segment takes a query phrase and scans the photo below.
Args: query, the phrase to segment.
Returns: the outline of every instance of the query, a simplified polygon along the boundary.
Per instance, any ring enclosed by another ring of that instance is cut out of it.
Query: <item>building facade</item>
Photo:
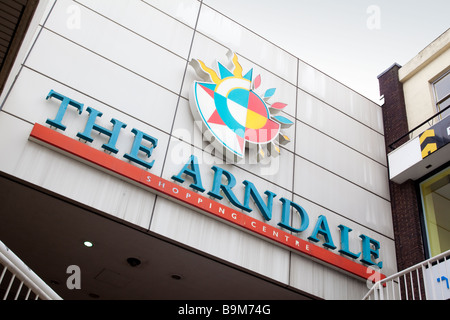
[[[1,93],[0,138],[1,209],[0,239],[65,299],[361,299],[373,281],[397,271],[382,111],[380,106],[227,17],[203,1],[100,0],[96,1],[47,0],[37,2]],[[82,280],[78,287],[73,275]]]
[[[450,215],[449,189],[450,133],[449,100],[450,90],[450,30],[448,30],[432,42],[416,56],[403,66],[395,64],[379,76],[380,92],[384,96],[383,115],[389,167],[392,208],[399,271],[419,262],[444,252],[450,249],[449,219]]]

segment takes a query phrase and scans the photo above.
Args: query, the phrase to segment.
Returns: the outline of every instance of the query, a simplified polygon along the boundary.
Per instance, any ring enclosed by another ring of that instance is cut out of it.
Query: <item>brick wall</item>
[[[425,256],[422,237],[420,205],[415,182],[410,180],[400,185],[391,181],[390,186],[391,204],[393,219],[398,271],[402,270],[424,260]],[[382,108],[386,146],[386,152],[390,153],[389,145],[408,132],[408,128],[402,83],[398,79],[398,71],[400,66],[395,64],[378,77],[380,89],[380,94],[384,96],[384,104]],[[396,147],[407,141],[409,137],[405,137],[393,146]]]

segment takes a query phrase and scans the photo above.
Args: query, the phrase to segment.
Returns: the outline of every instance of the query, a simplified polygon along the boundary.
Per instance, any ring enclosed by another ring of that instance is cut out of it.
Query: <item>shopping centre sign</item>
[[[96,123],[102,112],[90,107],[85,109],[89,114],[84,130],[75,136],[91,143],[94,139],[91,134],[95,132],[108,136],[108,142],[101,146],[104,151],[98,149],[60,132],[66,130],[63,119],[69,107],[74,108],[80,115],[84,110],[84,105],[51,89],[46,98],[59,100],[60,104],[55,118],[45,121],[50,127],[36,123],[30,135],[30,140],[44,145],[138,185],[143,188],[200,212],[245,230],[293,250],[363,278],[377,280],[385,277],[369,265],[382,269],[382,261],[378,262],[380,246],[379,242],[363,234],[360,235],[361,243],[361,253],[350,252],[349,234],[352,230],[347,226],[340,224],[340,249],[335,253],[336,246],[326,216],[321,215],[311,230],[308,214],[300,205],[284,197],[274,201],[277,195],[269,190],[264,191],[265,201],[253,183],[246,180],[242,182],[245,188],[244,199],[240,201],[233,191],[233,187],[237,184],[236,179],[230,172],[217,166],[211,168],[214,172],[212,187],[206,194],[197,158],[191,155],[179,172],[175,172],[169,181],[149,172],[155,162],[151,158],[153,150],[157,147],[158,139],[135,128],[131,129],[134,139],[129,148],[129,152],[124,154],[122,159],[112,154],[118,154],[116,143],[121,131],[127,127],[126,123],[111,118],[112,129],[108,129]],[[275,204],[281,206],[282,216],[276,227],[265,222],[272,219],[272,209]],[[244,212],[251,212],[250,199],[254,201],[262,217],[261,221],[249,216]],[[301,221],[299,226],[291,226],[291,213],[297,214]],[[225,196],[233,206],[226,206],[215,200],[220,200]],[[295,236],[306,232],[309,236],[307,241]],[[189,183],[189,187],[181,186]],[[363,264],[357,263],[358,258]],[[322,242],[320,246],[316,244]]]

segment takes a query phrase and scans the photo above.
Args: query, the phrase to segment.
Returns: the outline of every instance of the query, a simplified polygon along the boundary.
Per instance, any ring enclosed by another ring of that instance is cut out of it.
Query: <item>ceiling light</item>
[[[84,246],[88,247],[92,247],[93,245],[93,243],[89,241],[85,241],[83,242]]]

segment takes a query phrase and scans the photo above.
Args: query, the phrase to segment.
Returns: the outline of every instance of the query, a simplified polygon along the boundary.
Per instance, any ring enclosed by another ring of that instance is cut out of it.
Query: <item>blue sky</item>
[[[450,0],[432,0],[426,1],[408,0],[285,0],[203,0],[210,5],[237,22],[243,25],[306,62],[379,104],[379,93],[377,76],[394,63],[404,65],[430,43],[450,27],[448,17],[450,10]]]

